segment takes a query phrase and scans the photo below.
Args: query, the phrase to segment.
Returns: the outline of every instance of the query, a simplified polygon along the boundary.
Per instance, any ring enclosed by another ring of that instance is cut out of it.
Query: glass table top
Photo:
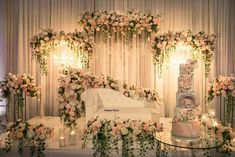
[[[178,137],[171,135],[171,132],[159,132],[161,133],[156,133],[156,140],[161,143],[167,145],[181,148],[192,149],[211,149],[219,147],[224,144],[222,140],[219,140],[215,138],[209,138],[211,137],[205,138],[200,137],[198,138],[191,138],[193,139]]]

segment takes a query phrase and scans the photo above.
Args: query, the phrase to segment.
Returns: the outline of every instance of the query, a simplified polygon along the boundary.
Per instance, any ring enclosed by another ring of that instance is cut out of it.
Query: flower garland
[[[36,82],[34,78],[29,74],[24,74],[26,73],[14,75],[10,73],[8,73],[5,77],[5,79],[1,81],[0,82],[0,98],[4,98],[8,99],[8,103],[11,101],[10,98],[11,95],[16,96],[16,102],[13,103],[17,103],[17,111],[22,113],[23,112],[22,110],[24,106],[24,93],[26,97],[27,96],[34,97],[39,96],[40,92],[40,87],[36,85]]]
[[[198,32],[197,34],[193,34],[189,29],[188,31],[178,32],[169,32],[155,37],[152,42],[152,46],[153,60],[157,67],[159,75],[161,76],[163,65],[166,64],[166,60],[168,60],[170,55],[175,51],[177,43],[183,43],[187,46],[191,46],[190,47],[193,52],[190,53],[191,56],[196,59],[200,59],[204,62],[205,70],[205,76],[207,77],[210,71],[210,67],[213,55],[215,48],[215,43],[217,39],[217,35],[214,34],[208,35],[204,32]]]
[[[225,97],[226,109],[226,122],[227,124],[232,122],[233,116],[232,118],[233,108],[233,103],[235,96],[235,77],[233,76],[224,76],[220,75],[219,78],[215,78],[210,84],[207,91],[207,102],[211,102],[214,98],[216,96],[221,96]]]
[[[18,150],[20,157],[23,153],[24,146],[30,146],[31,154],[31,156],[34,156],[35,152],[36,151],[37,151],[37,155],[38,157],[42,157],[45,156],[43,151],[45,150],[46,146],[46,139],[48,139],[51,133],[52,129],[48,127],[46,127],[42,124],[36,125],[32,125],[25,121],[19,120],[16,121],[7,128],[8,134],[5,143],[5,149],[8,153],[11,150],[14,145],[13,143],[16,141],[18,141]]]
[[[95,12],[85,12],[82,16],[80,22],[81,25],[88,34],[92,34],[95,32],[100,32],[104,34],[105,39],[110,38],[116,33],[121,33],[121,35],[125,36],[129,36],[130,39],[133,35],[139,35],[139,36],[144,32],[146,33],[149,38],[151,34],[152,33],[156,33],[159,29],[159,25],[161,21],[161,17],[160,15],[154,16],[148,11],[147,11],[142,14],[140,12],[128,11],[126,15],[117,11],[109,11],[111,12],[103,11],[97,11]]]
[[[125,121],[118,119],[113,121],[104,119],[101,120],[97,117],[88,122],[87,127],[84,132],[82,148],[85,148],[89,140],[92,140],[94,152],[93,155],[96,156],[108,156],[114,147],[118,152],[119,147],[117,142],[121,140],[121,146],[122,156],[134,156],[134,142],[136,142],[138,147],[140,148],[138,152],[140,156],[146,156],[148,150],[153,150],[156,146],[155,136],[156,132],[163,131],[163,125],[158,122],[154,123],[149,121],[145,122],[138,120],[125,120]]]
[[[41,73],[47,75],[47,60],[51,53],[56,50],[56,49],[59,45],[63,44],[68,47],[73,51],[77,53],[80,51],[80,56],[83,69],[84,68],[88,68],[89,64],[93,51],[94,42],[93,37],[83,32],[78,32],[76,29],[75,32],[69,33],[66,34],[63,30],[59,33],[56,32],[51,29],[44,29],[42,32],[36,35],[31,39],[30,44],[31,49],[33,58],[36,62],[40,64],[40,67]]]
[[[59,79],[59,87],[58,91],[60,108],[59,106],[59,115],[61,119],[67,127],[73,127],[76,125],[76,121],[81,115],[84,111],[85,105],[81,98],[82,92],[89,88],[110,88],[122,92],[125,96],[140,100],[152,102],[159,101],[158,93],[154,90],[144,89],[140,87],[134,86],[130,86],[124,82],[124,83],[117,81],[110,77],[106,77],[106,78],[102,75],[98,77],[92,74],[81,69],[77,69],[69,67],[61,71],[62,75]]]
[[[223,95],[221,96],[225,97],[229,95],[233,95],[231,96],[235,97],[235,77],[233,76],[224,76],[220,75],[219,78],[214,78],[209,85],[208,89],[207,90],[207,101],[209,102],[213,100],[215,96],[219,96]]]

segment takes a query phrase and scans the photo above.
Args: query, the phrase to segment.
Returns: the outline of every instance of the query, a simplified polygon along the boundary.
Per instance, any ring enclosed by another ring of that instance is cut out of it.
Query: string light
[[[59,45],[60,45],[52,54],[52,56],[54,64],[61,66],[70,66],[80,68],[82,67],[81,62],[80,50],[77,55],[77,53],[76,53],[72,50],[67,47],[65,42],[67,41],[62,40]]]
[[[172,66],[177,67],[179,66],[177,65],[183,64],[187,62],[187,52],[191,50],[191,47],[187,45],[186,45],[183,43],[179,42],[176,46],[176,53],[173,54],[170,58],[170,62]]]

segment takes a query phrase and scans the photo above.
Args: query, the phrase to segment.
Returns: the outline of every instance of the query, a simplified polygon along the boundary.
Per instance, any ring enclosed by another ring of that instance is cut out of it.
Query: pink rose
[[[158,46],[156,47],[161,49],[162,48],[162,44],[158,43],[157,45]]]
[[[222,96],[226,97],[227,93],[226,95],[226,91],[222,90],[221,91]]]

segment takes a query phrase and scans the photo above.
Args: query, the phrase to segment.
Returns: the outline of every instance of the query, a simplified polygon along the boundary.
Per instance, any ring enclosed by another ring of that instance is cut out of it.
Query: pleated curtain
[[[35,100],[27,99],[27,112],[28,110],[27,119],[39,115],[46,115],[57,116],[58,104],[57,97],[58,79],[59,75],[58,71],[64,67],[56,65],[51,58],[48,65],[48,76],[41,76],[39,66],[32,59],[29,44],[32,37],[44,28],[52,28],[56,31],[61,31],[70,32],[76,29],[81,30],[78,22],[82,13],[86,11],[91,11],[104,10],[108,11],[112,10],[124,12],[132,9],[142,11],[149,10],[153,15],[162,14],[164,22],[160,26],[160,34],[169,31],[176,31],[191,30],[195,33],[200,31],[204,31],[209,34],[216,32],[219,36],[209,78],[204,78],[202,63],[198,62],[195,72],[194,84],[199,106],[203,112],[211,108],[215,108],[217,117],[221,116],[219,110],[222,103],[221,99],[216,99],[212,104],[207,105],[205,101],[205,95],[208,82],[214,77],[218,77],[220,74],[227,75],[235,73],[235,9],[235,1],[231,0],[0,0],[0,78],[9,72],[15,73],[31,73],[36,79],[41,88],[41,101]],[[152,63],[151,42],[143,38],[134,38],[128,43],[125,42],[123,37],[116,43],[113,38],[103,42],[102,36],[98,35],[95,38],[96,45],[89,70],[97,75],[102,74],[108,75],[120,80],[125,80],[129,83],[147,88],[155,88],[162,99],[163,104],[162,109],[164,111],[161,116],[172,117],[174,114],[174,108],[176,104],[177,78],[178,76],[178,67],[169,67],[159,79]],[[43,109],[43,113],[39,112]]]

